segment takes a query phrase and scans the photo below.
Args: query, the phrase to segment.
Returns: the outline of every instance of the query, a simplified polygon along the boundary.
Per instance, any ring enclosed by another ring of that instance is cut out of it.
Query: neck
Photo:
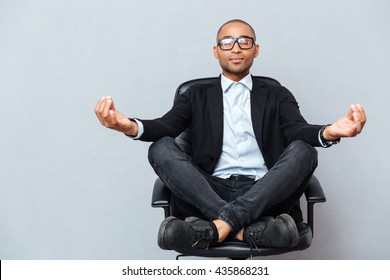
[[[249,74],[249,72],[237,74],[235,73],[230,73],[222,72],[222,75],[231,80],[235,82],[239,82],[240,81]]]
[[[222,74],[227,78],[235,82],[237,82],[241,80],[249,74],[249,70],[248,72],[240,73],[232,73],[223,71]]]

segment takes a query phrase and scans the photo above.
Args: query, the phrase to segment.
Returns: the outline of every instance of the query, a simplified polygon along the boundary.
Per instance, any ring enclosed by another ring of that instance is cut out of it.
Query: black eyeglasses
[[[229,50],[233,49],[236,42],[237,42],[240,48],[244,50],[250,49],[253,47],[254,43],[254,38],[252,37],[246,36],[242,36],[238,38],[230,37],[225,37],[221,39],[218,40],[217,43],[221,50]]]

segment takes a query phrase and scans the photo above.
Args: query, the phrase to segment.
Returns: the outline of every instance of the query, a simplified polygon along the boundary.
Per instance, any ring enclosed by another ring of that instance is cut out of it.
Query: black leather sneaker
[[[287,214],[281,214],[275,218],[269,217],[265,217],[244,229],[244,241],[248,243],[257,247],[293,247],[297,245],[299,241],[299,235],[296,224],[292,218]]]
[[[218,234],[215,227],[210,222],[194,217],[187,218],[186,221],[171,216],[165,219],[160,226],[157,240],[160,248],[166,250],[173,250],[183,248],[200,248],[207,249],[211,245],[217,243],[218,238]]]

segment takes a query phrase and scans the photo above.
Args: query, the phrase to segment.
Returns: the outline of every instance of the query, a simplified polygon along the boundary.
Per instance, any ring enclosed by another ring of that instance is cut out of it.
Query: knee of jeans
[[[312,161],[317,162],[318,158],[318,153],[316,149],[311,145],[304,141],[300,140],[296,140],[290,144],[291,148],[295,149],[300,152],[298,154],[304,158],[314,160]]]
[[[170,148],[173,143],[174,145],[174,139],[171,137],[163,137],[155,142],[149,147],[148,154],[148,158],[151,163],[166,158],[164,155],[167,155],[167,152]]]

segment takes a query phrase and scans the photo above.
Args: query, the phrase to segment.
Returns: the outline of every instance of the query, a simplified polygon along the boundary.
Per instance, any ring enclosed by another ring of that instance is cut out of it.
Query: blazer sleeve
[[[282,91],[280,95],[281,96],[279,117],[280,117],[281,128],[285,137],[289,143],[296,140],[302,140],[314,146],[321,146],[318,136],[318,134],[323,125],[319,125],[309,124],[304,118],[301,114],[299,108],[298,104],[295,98],[289,90],[282,86]]]
[[[182,132],[189,126],[191,122],[192,112],[192,108],[191,103],[189,99],[188,94],[184,93],[179,96],[177,100],[171,109],[164,115],[160,118],[158,118],[151,120],[137,119],[142,122],[144,127],[144,131],[139,140],[144,141],[153,142],[165,136],[174,137],[178,136]]]

